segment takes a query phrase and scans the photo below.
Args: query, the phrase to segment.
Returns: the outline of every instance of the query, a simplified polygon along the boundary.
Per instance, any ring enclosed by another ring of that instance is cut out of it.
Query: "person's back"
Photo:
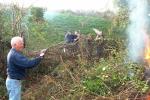
[[[77,35],[71,33],[67,33],[65,36],[65,42],[68,43],[73,43],[77,37]]]

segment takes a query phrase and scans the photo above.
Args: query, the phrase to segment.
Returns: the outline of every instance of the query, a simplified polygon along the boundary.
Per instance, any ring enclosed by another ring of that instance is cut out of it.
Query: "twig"
[[[59,99],[57,99],[53,96],[51,96],[52,99],[57,100]]]
[[[63,60],[61,55],[60,57],[61,61],[63,64],[67,72],[68,72],[72,79],[75,85],[75,83],[76,79],[74,78],[71,72],[67,69],[66,65]]]
[[[84,88],[81,96],[80,99],[81,100],[82,100],[84,92]]]

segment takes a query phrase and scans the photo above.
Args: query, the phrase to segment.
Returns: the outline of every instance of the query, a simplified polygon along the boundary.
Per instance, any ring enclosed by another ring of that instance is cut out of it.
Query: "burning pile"
[[[145,35],[145,42],[144,55],[145,68],[144,73],[144,78],[147,82],[149,86],[150,84],[150,39],[148,35]]]
[[[144,40],[146,41],[145,45],[146,43],[145,49],[145,53],[144,58],[146,62],[148,65],[149,68],[150,66],[150,41],[148,37]]]

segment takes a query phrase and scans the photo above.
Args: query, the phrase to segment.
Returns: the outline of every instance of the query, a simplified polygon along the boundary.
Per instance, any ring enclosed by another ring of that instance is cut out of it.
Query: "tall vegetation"
[[[30,13],[31,11],[31,15],[30,20],[36,21],[36,22],[44,20],[44,16],[43,18],[44,14],[44,11],[46,11],[42,8],[38,7],[32,7]]]
[[[55,29],[62,32],[71,31],[80,30],[81,33],[86,34],[93,33],[93,32],[92,28],[96,28],[101,30],[105,33],[107,34],[108,32],[109,27],[110,29],[110,25],[111,21],[109,20],[107,20],[98,16],[81,15],[79,15],[63,12],[65,13],[62,13],[57,16],[48,22],[55,24],[53,25],[58,29]]]
[[[126,38],[126,34],[125,34],[127,26],[129,22],[129,15],[128,4],[126,0],[115,0],[114,2],[118,7],[118,12],[114,17],[112,21],[112,31],[111,29],[112,33],[112,36],[121,37]]]

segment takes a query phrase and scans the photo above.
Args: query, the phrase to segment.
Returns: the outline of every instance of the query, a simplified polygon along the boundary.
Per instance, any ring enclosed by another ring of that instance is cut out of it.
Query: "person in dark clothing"
[[[11,47],[12,47],[9,52],[7,56],[7,73],[6,86],[9,97],[9,100],[21,100],[21,80],[23,80],[24,79],[26,75],[26,71],[25,70],[29,68],[32,68],[38,65],[42,59],[44,55],[44,51],[40,53],[41,54],[37,57],[31,60],[30,60],[20,52],[22,51],[24,47],[24,43],[22,38],[18,36],[11,38]]]
[[[96,42],[96,55],[98,58],[99,60],[101,53],[102,55],[102,49],[104,48],[101,48],[102,46],[103,41],[104,37],[103,36],[103,32],[98,30],[98,29],[93,28],[94,32],[95,30],[96,36],[95,40]]]
[[[67,34],[66,32],[65,38],[65,42],[68,43],[72,43],[78,40],[79,38],[79,34],[76,32],[73,34],[69,32]]]

